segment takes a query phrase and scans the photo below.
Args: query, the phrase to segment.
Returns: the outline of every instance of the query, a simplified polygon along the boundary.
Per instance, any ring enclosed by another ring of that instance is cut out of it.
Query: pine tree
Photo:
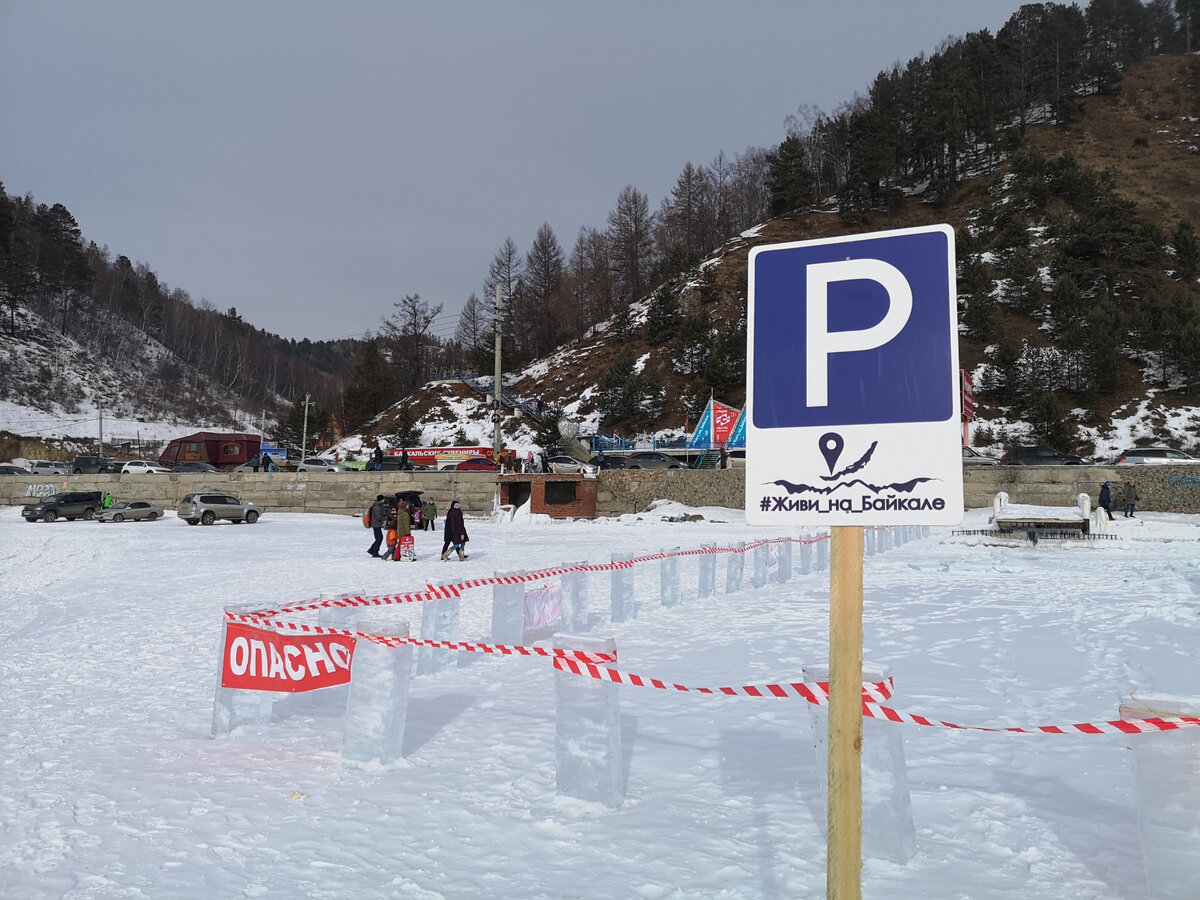
[[[1186,281],[1191,281],[1195,279],[1200,268],[1200,242],[1193,227],[1190,222],[1180,221],[1173,234],[1172,245],[1175,252],[1175,267],[1177,276]]]
[[[664,286],[659,288],[651,298],[647,315],[647,340],[653,346],[658,346],[670,340],[677,331],[679,319],[678,302],[673,292]]]
[[[420,446],[423,433],[417,422],[416,416],[409,404],[405,403],[398,408],[396,417],[394,421],[391,439],[392,443],[401,447]]]
[[[814,179],[807,162],[803,141],[798,136],[792,135],[783,140],[775,151],[767,156],[769,170],[767,183],[769,195],[769,211],[772,216],[780,216],[803,210],[812,204]]]
[[[389,367],[380,351],[377,339],[371,338],[363,346],[357,358],[347,386],[343,394],[343,408],[344,426],[348,434],[359,431],[373,418],[390,406],[396,400],[396,386]]]

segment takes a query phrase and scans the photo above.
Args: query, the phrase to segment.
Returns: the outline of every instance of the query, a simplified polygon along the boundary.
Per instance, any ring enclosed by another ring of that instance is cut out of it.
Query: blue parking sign
[[[749,259],[747,426],[747,519],[765,525],[797,520],[831,524],[901,524],[958,521],[962,512],[954,236],[948,225],[757,247]]]

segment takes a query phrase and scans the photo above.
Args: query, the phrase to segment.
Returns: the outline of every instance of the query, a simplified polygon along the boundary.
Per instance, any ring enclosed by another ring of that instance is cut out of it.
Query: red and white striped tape
[[[1005,727],[970,726],[935,720],[880,705],[875,698],[891,697],[891,679],[886,683],[864,684],[862,710],[864,716],[898,723],[997,733],[1048,734],[1127,734],[1160,732],[1200,726],[1200,717],[1151,717],[1057,726]],[[692,687],[671,683],[585,662],[556,657],[552,663],[556,670],[613,683],[675,691],[727,696],[776,697],[797,697],[817,705],[828,705],[828,683],[798,683],[716,688]]]
[[[606,563],[560,566],[513,575],[495,576],[471,579],[447,585],[427,585],[424,591],[392,595],[360,596],[323,600],[317,599],[293,606],[245,612],[240,620],[252,623],[254,620],[338,607],[373,606],[421,602],[426,600],[460,596],[466,590],[502,585],[530,583],[574,572],[604,572],[632,568],[639,564],[675,557],[731,553],[746,553],[764,545],[783,543],[814,544],[829,540],[829,535],[819,535],[812,538],[779,538],[765,539],[735,547],[704,547],[670,553],[649,554],[627,560],[616,560]]]
[[[336,635],[365,640],[391,647],[408,645],[510,656],[539,657],[572,659],[591,664],[615,662],[616,656],[604,653],[579,651],[556,648],[547,648],[470,642],[453,642],[381,635],[312,625],[284,620],[268,620],[260,618],[251,618],[226,612],[226,618],[232,621],[245,622],[259,628],[268,628],[280,631],[319,635],[323,634]]]

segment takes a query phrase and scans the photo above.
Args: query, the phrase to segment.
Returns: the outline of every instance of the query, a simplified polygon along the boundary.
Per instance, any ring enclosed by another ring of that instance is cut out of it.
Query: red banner
[[[972,421],[975,417],[975,408],[973,388],[973,381],[967,370],[961,370],[962,406],[962,417],[964,421]]]
[[[713,442],[716,447],[723,447],[729,439],[740,415],[742,410],[717,402],[712,401],[713,417],[712,423],[713,431]]]
[[[221,685],[227,688],[284,692],[301,692],[350,683],[355,639],[339,635],[286,635],[229,621],[226,625],[225,645],[223,651]]]

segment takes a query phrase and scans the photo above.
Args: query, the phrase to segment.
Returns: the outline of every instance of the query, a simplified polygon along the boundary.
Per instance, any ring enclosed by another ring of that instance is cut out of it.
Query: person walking
[[[381,472],[384,454],[380,445],[377,441],[372,454],[372,470]]]
[[[260,466],[263,472],[270,472],[272,463],[271,457],[268,453],[264,452],[261,457]]]
[[[102,499],[102,508],[107,509],[111,508],[114,502],[113,496],[109,492],[105,492]]]
[[[1123,500],[1125,512],[1125,517],[1134,517],[1137,499],[1139,499],[1135,485],[1132,481],[1127,481],[1123,493]]]
[[[383,494],[379,494],[370,508],[369,518],[370,526],[373,531],[374,540],[367,552],[371,556],[377,558],[384,538],[384,528],[387,523],[388,513],[388,508]]]
[[[436,529],[436,522],[437,510],[436,503],[432,500],[425,502],[425,509],[424,524],[426,529],[432,531]]]
[[[469,558],[464,551],[465,543],[469,540],[465,527],[461,504],[456,500],[451,503],[450,508],[445,517],[443,550],[441,556],[441,560],[448,560],[451,549],[455,550],[459,559],[464,561]]]
[[[1106,481],[1102,485],[1099,493],[1098,506],[1106,512],[1109,520],[1113,520],[1114,517],[1111,511],[1111,493],[1110,482]]]

